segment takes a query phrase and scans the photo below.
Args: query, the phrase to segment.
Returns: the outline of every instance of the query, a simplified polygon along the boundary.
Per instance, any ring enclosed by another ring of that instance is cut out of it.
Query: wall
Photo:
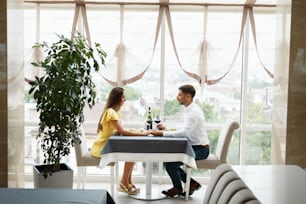
[[[6,0],[0,2],[0,119],[1,117],[0,124],[0,187],[7,187],[8,182],[7,173],[7,136],[7,39],[6,6]]]
[[[290,43],[289,73],[288,96],[287,121],[285,164],[296,164],[304,168],[306,167],[306,119],[306,67],[305,61],[306,55],[306,0],[292,0],[292,13]]]

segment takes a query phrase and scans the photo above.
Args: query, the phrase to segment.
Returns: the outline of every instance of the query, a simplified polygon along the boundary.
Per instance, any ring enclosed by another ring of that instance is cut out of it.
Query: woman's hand
[[[148,135],[152,134],[152,130],[150,130],[143,132],[144,134],[144,136],[148,136]]]

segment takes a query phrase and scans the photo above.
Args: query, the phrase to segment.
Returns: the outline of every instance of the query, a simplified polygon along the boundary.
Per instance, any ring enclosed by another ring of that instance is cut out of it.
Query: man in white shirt
[[[209,154],[209,142],[206,130],[205,121],[204,115],[201,109],[193,101],[196,91],[192,85],[184,85],[178,88],[178,92],[177,99],[180,105],[185,105],[184,121],[183,126],[181,129],[174,131],[153,131],[152,135],[159,136],[183,136],[188,138],[192,146],[196,156],[196,160],[202,159],[206,159]],[[172,188],[166,191],[161,192],[167,196],[172,197],[180,195],[184,195],[181,181],[186,182],[186,172],[181,168],[182,162],[165,162],[164,165],[170,177],[173,184]],[[197,182],[191,178],[189,195],[193,194],[195,190],[197,190],[202,186]],[[157,126],[159,130],[165,130],[165,125],[160,124]]]

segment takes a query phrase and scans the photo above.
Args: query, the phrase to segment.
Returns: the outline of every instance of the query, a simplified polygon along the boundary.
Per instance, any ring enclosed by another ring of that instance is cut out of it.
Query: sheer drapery
[[[72,31],[71,36],[73,39],[74,35],[74,34],[77,30],[77,23],[79,19],[79,15],[81,11],[82,20],[83,20],[84,27],[86,34],[89,45],[92,46],[90,32],[88,22],[86,7],[86,4],[80,2],[83,2],[83,0],[80,0],[80,1],[76,3],[75,8],[74,17],[72,27]]]
[[[154,51],[153,52],[149,65],[141,72],[131,77],[127,77],[127,73],[129,72],[127,64],[128,57],[132,58],[131,57],[128,48],[124,43],[123,36],[124,38],[124,7],[122,4],[120,7],[120,41],[118,45],[117,45],[114,53],[111,57],[111,59],[116,59],[116,62],[113,63],[117,66],[116,73],[116,81],[111,79],[108,79],[110,78],[104,75],[106,74],[101,73],[102,77],[110,84],[114,86],[121,86],[132,83],[142,78],[145,73],[148,69],[151,63],[154,53]],[[156,41],[154,45],[154,49],[155,50],[156,45]],[[135,64],[137,64],[132,62],[132,67],[134,63]],[[106,68],[110,68],[107,65]]]
[[[44,58],[44,54],[41,48],[39,47],[35,47],[30,50],[30,52],[29,57],[26,57],[22,66],[24,67],[25,78],[25,82],[26,80],[28,82],[35,79],[33,78],[40,75],[42,71],[41,70],[39,67],[33,66],[30,64],[33,62],[38,62],[43,60]],[[40,42],[40,5],[38,2],[36,5],[36,21],[35,30],[36,28],[35,37],[35,42],[38,43]]]
[[[206,39],[207,23],[204,19],[204,37],[203,41],[200,46],[201,47],[200,52],[200,58],[198,66],[198,73],[193,73],[186,70],[182,65],[179,58],[178,52],[176,48],[173,31],[171,20],[170,11],[168,6],[165,6],[165,12],[168,24],[168,28],[170,33],[171,40],[176,57],[180,67],[185,73],[196,80],[201,84],[205,83],[208,85],[212,85],[217,83],[225,77],[229,73],[233,66],[237,58],[244,34],[244,30],[247,22],[247,16],[249,16],[252,33],[255,46],[257,55],[261,65],[270,77],[273,78],[273,74],[269,70],[264,64],[261,59],[257,48],[256,31],[255,22],[253,9],[252,5],[256,2],[254,1],[247,1],[248,6],[244,6],[242,17],[241,28],[239,40],[237,51],[235,52],[234,57],[230,66],[228,70],[220,77],[216,79],[208,79],[207,75],[209,67],[207,67],[207,45],[208,43]],[[205,10],[205,19],[207,19],[207,7]]]
[[[128,54],[128,49],[123,40],[124,30],[123,31],[124,15],[124,7],[122,4],[120,7],[120,43],[116,47],[115,51],[111,59],[116,58],[116,80],[111,79],[102,73],[102,77],[109,83],[114,86],[120,86],[135,82],[143,77],[143,76],[149,68],[153,58],[161,26],[162,18],[165,17],[167,23],[171,41],[175,55],[177,59],[179,66],[185,74],[194,79],[200,84],[204,84],[211,85],[215,84],[222,80],[231,70],[237,58],[241,44],[244,34],[245,26],[247,22],[247,17],[249,17],[253,38],[255,44],[257,55],[261,65],[270,77],[273,78],[272,72],[265,66],[260,57],[257,46],[255,21],[253,9],[252,5],[254,5],[255,1],[247,1],[242,14],[241,27],[240,35],[237,49],[235,53],[232,61],[227,71],[219,77],[215,79],[209,79],[208,74],[207,57],[207,53],[208,43],[206,39],[207,23],[207,12],[208,14],[207,6],[205,6],[204,14],[205,16],[203,28],[203,40],[200,45],[200,49],[198,67],[198,71],[195,73],[188,70],[183,66],[179,57],[178,51],[176,46],[172,23],[170,10],[168,5],[161,5],[159,11],[152,54],[151,58],[147,66],[140,73],[128,78],[126,76],[129,71],[127,65],[126,67],[126,62]],[[88,38],[90,43],[89,27],[84,5],[82,5],[84,10],[81,10],[83,14],[83,20]],[[76,24],[76,15],[73,26],[77,25]]]
[[[200,47],[199,61],[198,65],[199,75],[206,81],[207,81],[208,67],[207,68],[208,54],[208,50],[207,31],[208,10],[208,6],[205,6],[204,9],[204,15],[203,32],[203,41],[201,42],[199,47]]]
[[[252,33],[255,46],[257,55],[261,65],[270,77],[273,78],[273,74],[272,73],[264,64],[260,57],[257,45],[256,31],[255,22],[254,16],[253,7],[245,7],[243,13],[243,21],[245,21],[246,15],[249,14],[251,29],[252,29]]]
[[[24,15],[22,9],[20,9],[22,3],[17,1],[13,3],[9,0],[7,6],[7,46],[8,44],[7,53],[8,58],[7,69],[7,81],[2,83],[7,83],[7,100],[8,108],[7,106],[8,120],[8,142],[7,140],[8,148],[8,173],[9,187],[16,187],[20,188],[24,187],[24,168],[25,170],[24,161],[24,140],[26,139],[24,136],[24,75],[23,62],[24,58],[23,41],[24,34],[23,25],[23,19]]]

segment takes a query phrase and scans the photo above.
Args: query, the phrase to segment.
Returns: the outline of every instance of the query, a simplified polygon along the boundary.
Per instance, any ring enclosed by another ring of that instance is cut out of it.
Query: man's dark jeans
[[[182,189],[182,185],[181,181],[186,182],[186,173],[180,166],[184,164],[181,162],[165,162],[164,165],[168,174],[170,177],[174,187],[180,189]],[[208,157],[209,153],[209,147],[201,146],[192,146],[195,153],[195,158],[196,160],[205,159]]]

